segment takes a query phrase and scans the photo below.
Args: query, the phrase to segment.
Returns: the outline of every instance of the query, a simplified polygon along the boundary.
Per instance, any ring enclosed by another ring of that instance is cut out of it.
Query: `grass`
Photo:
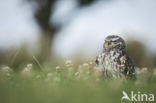
[[[26,67],[20,72],[14,72],[8,67],[1,67],[0,72],[0,103],[121,103],[121,99],[122,95],[122,91],[127,91],[125,92],[130,93],[132,91],[136,92],[136,94],[139,90],[141,93],[145,93],[147,94],[151,93],[155,95],[156,95],[156,79],[155,70],[151,70],[151,71],[144,69],[138,74],[138,78],[136,81],[124,80],[115,79],[105,80],[101,79],[101,73],[98,71],[93,70],[93,64],[91,63],[86,63],[82,65],[77,66],[73,66],[71,61],[67,61],[65,65],[66,66],[61,67],[57,66],[56,68],[52,67],[48,68],[48,71],[36,71],[36,69],[31,65],[30,64]],[[132,103],[126,100],[125,100],[122,103]]]

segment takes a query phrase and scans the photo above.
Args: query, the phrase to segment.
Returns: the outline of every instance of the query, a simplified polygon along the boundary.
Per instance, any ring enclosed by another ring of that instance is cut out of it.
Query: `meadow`
[[[124,79],[105,79],[101,78],[101,72],[95,69],[95,64],[92,62],[85,63],[80,65],[74,65],[71,60],[67,60],[64,65],[60,66],[52,67],[46,67],[46,68],[39,64],[39,68],[43,69],[41,70],[34,69],[38,68],[32,64],[29,64],[23,68],[20,72],[14,72],[10,67],[6,66],[1,66],[0,69],[0,103],[132,103],[132,101],[125,100],[121,101],[122,95],[123,97],[122,91],[125,91],[129,96],[131,91],[133,91],[137,94],[144,94],[144,93],[148,94],[152,93],[152,94],[156,95],[156,69],[151,69],[143,68],[137,72],[137,80],[133,81]],[[149,103],[149,101],[140,101],[143,103]]]

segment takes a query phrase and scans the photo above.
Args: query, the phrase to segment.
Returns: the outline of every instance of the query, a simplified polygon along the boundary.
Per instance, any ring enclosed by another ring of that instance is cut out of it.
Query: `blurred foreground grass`
[[[9,67],[5,66],[1,67],[0,70],[0,103],[121,103],[122,91],[125,91],[130,94],[131,91],[144,93],[148,94],[151,93],[155,95],[156,95],[156,70],[148,70],[145,68],[138,72],[138,78],[136,81],[124,80],[117,80],[119,79],[111,80],[105,80],[101,79],[101,73],[98,71],[93,69],[93,64],[91,63],[86,63],[82,65],[77,66],[73,66],[71,62],[72,61],[67,61],[65,66],[49,67],[44,71],[36,71],[35,67],[34,67],[30,64],[29,64],[20,72],[13,72]],[[130,101],[124,100],[123,103],[127,103]]]

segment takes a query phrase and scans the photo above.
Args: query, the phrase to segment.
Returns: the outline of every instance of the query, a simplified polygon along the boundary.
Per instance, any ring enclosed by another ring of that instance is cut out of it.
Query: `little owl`
[[[101,54],[97,56],[96,61],[96,67],[101,70],[102,70],[103,74],[104,77],[107,78],[128,78],[135,79],[136,77],[135,68],[132,61],[128,55],[127,56],[126,50],[126,46],[125,42],[121,37],[114,35],[109,35],[111,36],[107,36],[104,43],[103,48],[103,52]]]

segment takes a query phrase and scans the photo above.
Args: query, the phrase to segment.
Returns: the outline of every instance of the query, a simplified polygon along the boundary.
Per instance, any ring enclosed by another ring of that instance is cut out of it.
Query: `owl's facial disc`
[[[104,47],[105,50],[118,49],[125,49],[125,42],[124,41],[121,37],[113,35],[112,36],[108,36],[105,40]]]

